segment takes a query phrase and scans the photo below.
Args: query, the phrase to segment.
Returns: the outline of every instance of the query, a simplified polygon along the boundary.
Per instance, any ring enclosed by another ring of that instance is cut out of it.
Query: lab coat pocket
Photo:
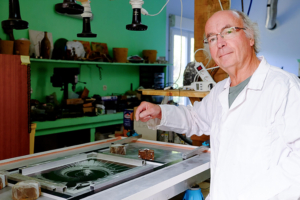
[[[244,125],[240,127],[240,131],[237,135],[236,142],[238,143],[237,147],[239,161],[241,169],[243,169],[248,172],[247,174],[250,178],[265,171],[269,168],[271,153],[271,133],[268,128],[264,127],[255,126],[249,125]]]

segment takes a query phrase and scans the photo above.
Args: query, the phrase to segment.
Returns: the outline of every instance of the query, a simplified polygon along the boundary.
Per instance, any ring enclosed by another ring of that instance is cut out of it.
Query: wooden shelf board
[[[71,64],[88,65],[117,65],[134,66],[162,66],[173,65],[168,63],[166,64],[159,64],[139,63],[119,63],[113,62],[115,63],[103,62],[85,61],[79,61],[61,60],[43,59],[35,59],[31,58],[30,61],[32,62],[49,63],[62,63]]]
[[[141,90],[143,95],[152,95],[169,96],[174,96],[191,97],[195,97],[202,98],[209,94],[209,92],[203,92],[188,90],[161,90],[147,89],[143,89]]]

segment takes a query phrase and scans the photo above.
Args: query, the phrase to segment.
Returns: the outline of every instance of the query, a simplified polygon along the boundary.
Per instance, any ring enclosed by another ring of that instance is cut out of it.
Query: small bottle
[[[49,39],[48,38],[47,32],[44,32],[44,37],[42,41],[41,42],[41,49],[40,56],[44,59],[50,59],[51,44]]]

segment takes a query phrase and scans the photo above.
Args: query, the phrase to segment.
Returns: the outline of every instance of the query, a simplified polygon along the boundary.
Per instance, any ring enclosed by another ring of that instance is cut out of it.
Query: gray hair
[[[247,29],[243,31],[245,32],[247,38],[255,39],[254,40],[254,45],[253,47],[256,54],[259,52],[259,31],[257,23],[251,21],[251,19],[244,13],[240,11],[234,10],[230,10],[237,18],[241,18],[242,19],[244,28],[246,28]],[[208,44],[204,44],[204,48],[209,52],[209,48]]]
[[[244,28],[246,28],[247,29],[243,31],[246,33],[246,37],[253,39],[254,39],[254,50],[256,54],[259,52],[259,31],[257,23],[251,21],[251,19],[244,13],[240,11],[234,10],[230,10],[234,13],[233,14],[237,15],[237,17],[242,19],[243,20]]]

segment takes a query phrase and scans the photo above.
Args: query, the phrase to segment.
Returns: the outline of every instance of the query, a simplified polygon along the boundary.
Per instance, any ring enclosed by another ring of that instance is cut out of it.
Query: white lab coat
[[[260,57],[261,62],[248,84],[235,100],[230,109],[228,103],[228,96],[230,85],[230,77],[218,83],[202,102],[195,102],[194,106],[181,106],[161,105],[162,113],[162,119],[157,128],[163,130],[185,133],[189,136],[206,134],[210,135],[211,149],[211,179],[210,196],[206,199],[217,200],[295,200],[300,199],[300,83],[298,77],[268,64],[264,58]]]

